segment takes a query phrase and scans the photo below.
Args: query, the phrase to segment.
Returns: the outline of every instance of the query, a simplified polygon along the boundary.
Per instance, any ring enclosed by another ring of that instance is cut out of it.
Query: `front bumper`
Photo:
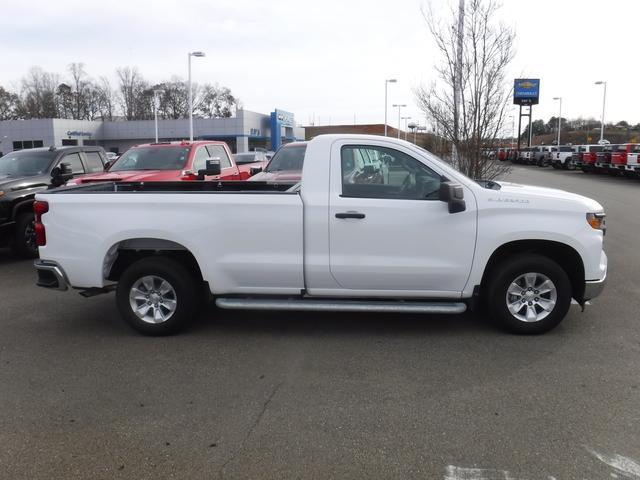
[[[585,283],[584,300],[586,301],[595,298],[601,294],[605,286],[606,282],[606,274],[603,279],[599,280],[591,281],[586,281]]]
[[[585,281],[585,285],[583,297],[583,301],[587,301],[597,297],[601,294],[605,286],[607,277],[608,260],[605,252],[602,250],[601,255],[598,275],[599,279],[593,280],[589,280]]]
[[[33,263],[38,275],[36,285],[42,287],[56,290],[65,291],[69,288],[69,283],[63,269],[56,262],[44,260],[37,260]]]

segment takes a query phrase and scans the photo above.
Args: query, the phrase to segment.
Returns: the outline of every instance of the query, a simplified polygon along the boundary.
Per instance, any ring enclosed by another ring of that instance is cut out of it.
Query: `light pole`
[[[398,125],[397,138],[400,139],[401,118],[401,108],[408,106],[405,104],[393,104],[393,107],[396,108],[397,106],[398,110]]]
[[[557,143],[558,148],[560,145],[560,140],[561,122],[562,102],[562,97],[554,97],[553,100],[558,100],[559,102],[559,113],[558,122]]]
[[[406,121],[404,123],[405,127],[404,138],[405,142],[407,139],[407,120],[413,118],[409,116],[405,116],[407,117],[402,117],[402,120]]]
[[[163,90],[159,89],[155,89],[153,90],[154,98],[154,106],[155,128],[155,143],[159,143],[158,128],[158,115],[159,99],[159,95],[163,93]]]
[[[512,123],[512,132],[510,144],[510,145],[513,150],[515,138],[515,117],[514,115],[510,115],[509,118],[511,119]]]
[[[385,82],[385,104],[384,131],[384,135],[386,138],[387,134],[387,107],[388,109],[387,91],[388,83],[395,83],[398,81],[395,79],[386,79]]]
[[[606,97],[607,81],[597,81],[596,80],[595,85],[604,85],[603,96],[602,114],[601,121],[601,128],[600,143],[603,143],[604,137],[604,123],[605,107]]]
[[[193,142],[193,98],[192,89],[191,66],[191,57],[204,57],[206,53],[200,51],[188,52],[188,74],[189,112],[189,140]]]

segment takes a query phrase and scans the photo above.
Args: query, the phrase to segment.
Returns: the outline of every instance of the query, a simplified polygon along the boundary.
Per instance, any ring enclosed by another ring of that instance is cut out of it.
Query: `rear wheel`
[[[38,258],[38,248],[35,235],[35,218],[33,213],[23,213],[18,216],[16,220],[15,233],[13,244],[13,248],[17,254],[25,258]]]
[[[570,158],[566,160],[565,165],[567,170],[571,170],[572,171],[576,169],[576,166],[574,161],[572,161],[574,160]]]
[[[119,280],[116,292],[117,305],[123,319],[134,329],[144,334],[156,336],[173,334],[186,327],[196,314],[199,300],[198,283],[191,273],[175,260],[165,257],[147,257],[134,263],[124,271]]]
[[[553,329],[563,320],[569,310],[571,298],[571,285],[567,274],[558,264],[546,257],[534,254],[527,254],[509,258],[496,268],[494,278],[489,287],[488,301],[492,317],[508,330],[518,334],[541,334]]]

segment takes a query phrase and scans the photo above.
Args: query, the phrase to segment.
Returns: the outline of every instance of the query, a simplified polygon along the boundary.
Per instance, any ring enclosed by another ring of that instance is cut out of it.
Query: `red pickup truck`
[[[207,159],[220,160],[221,175],[207,176],[206,180],[247,180],[252,174],[252,170],[264,166],[263,162],[236,165],[232,155],[226,143],[217,141],[196,141],[166,142],[137,145],[128,150],[114,162],[108,166],[104,173],[81,176],[73,179],[69,184],[77,184],[102,181],[158,181],[197,180],[199,170],[205,169]]]
[[[634,176],[635,172],[628,173],[627,167],[628,159],[628,155],[636,151],[640,145],[633,143],[628,143],[626,144],[618,145],[618,148],[612,152],[611,157],[611,168],[613,172],[617,170],[628,176]]]
[[[604,146],[602,145],[581,145],[582,155],[578,160],[577,167],[581,169],[585,173],[596,172],[596,164],[598,160],[598,153],[602,153]]]

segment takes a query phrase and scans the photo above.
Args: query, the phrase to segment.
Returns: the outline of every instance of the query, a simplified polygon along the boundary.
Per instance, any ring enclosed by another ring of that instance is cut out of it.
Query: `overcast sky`
[[[70,62],[83,62],[88,73],[95,77],[107,75],[115,86],[115,69],[120,66],[137,66],[152,83],[176,75],[187,78],[187,51],[202,50],[208,56],[193,60],[194,82],[215,82],[229,87],[247,109],[266,113],[278,108],[294,112],[299,123],[308,124],[314,117],[317,124],[362,123],[381,123],[384,118],[384,78],[397,78],[399,83],[389,86],[389,103],[408,103],[406,114],[423,124],[425,119],[415,105],[413,89],[434,79],[433,65],[438,59],[420,11],[425,0],[366,1],[352,0],[326,0],[311,2],[300,0],[184,0],[171,2],[139,0],[99,2],[60,0],[26,0],[3,2],[0,35],[0,85],[15,88],[30,66],[38,65],[49,71],[63,73]],[[608,80],[606,121],[640,122],[640,101],[637,94],[640,41],[640,0],[504,0],[499,18],[516,28],[516,54],[510,77],[541,78],[541,104],[534,108],[534,119],[558,114],[554,96],[563,96],[563,117],[600,117],[603,88],[592,84],[596,80]],[[446,16],[450,0],[432,0],[433,10]],[[389,108],[389,124],[397,125],[397,112]]]

